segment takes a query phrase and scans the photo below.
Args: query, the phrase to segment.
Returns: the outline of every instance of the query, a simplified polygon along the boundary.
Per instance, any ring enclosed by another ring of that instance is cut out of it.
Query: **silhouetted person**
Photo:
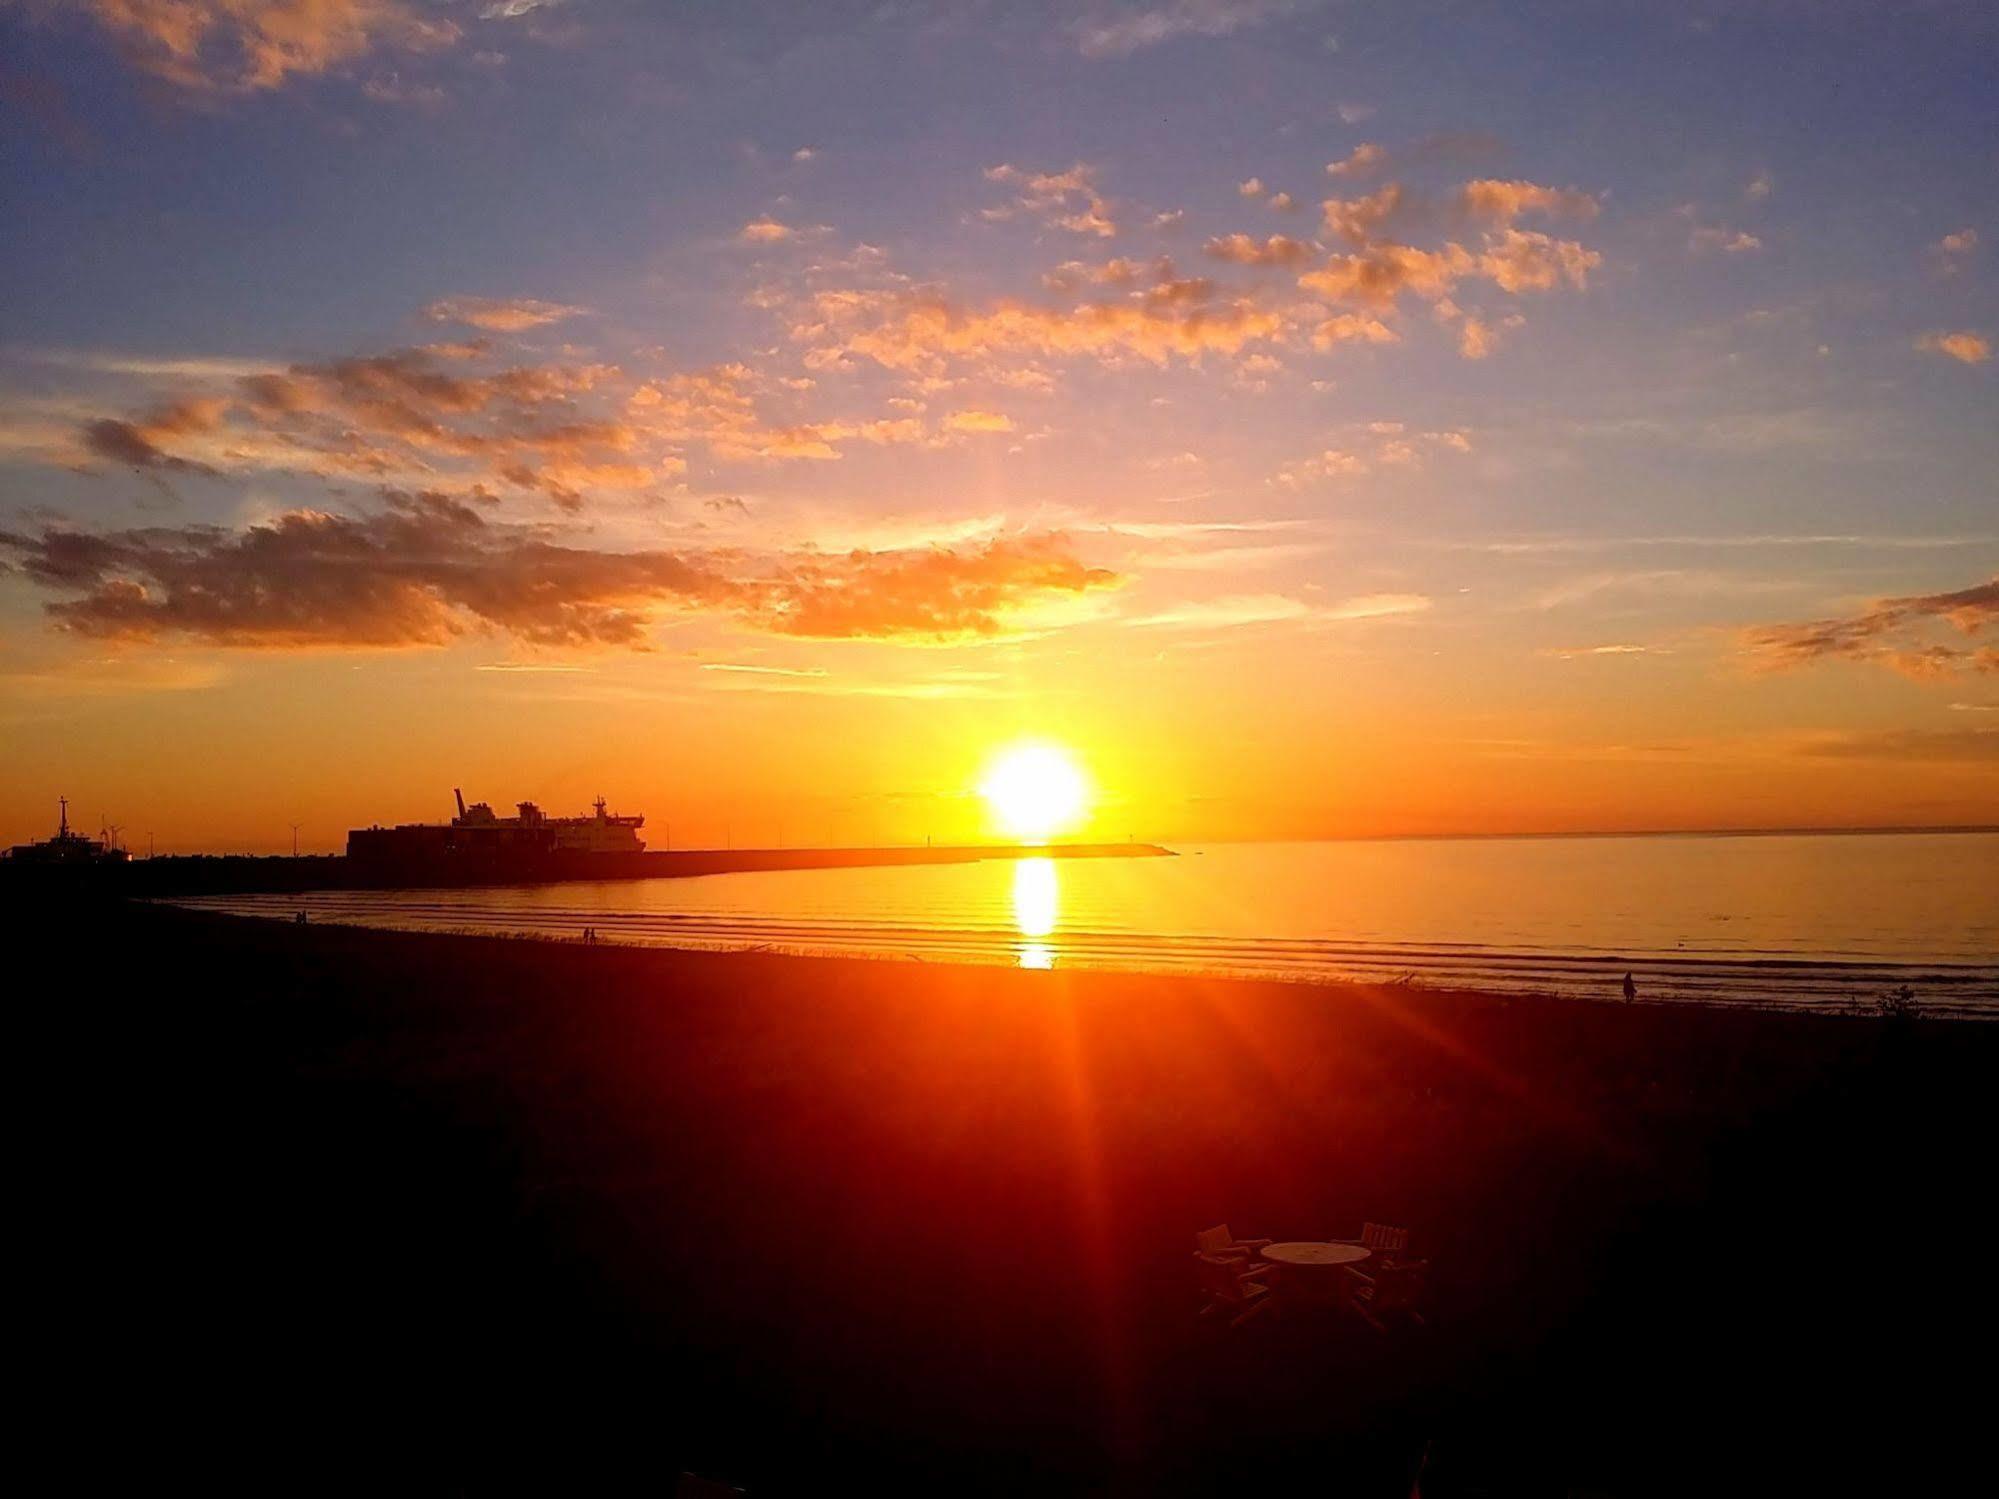
[[[295,924],[307,924],[308,918],[306,911],[300,908],[295,915]]]
[[[1623,980],[1622,989],[1625,1002],[1629,1003],[1635,1000],[1637,990],[1632,973],[1627,972]]]

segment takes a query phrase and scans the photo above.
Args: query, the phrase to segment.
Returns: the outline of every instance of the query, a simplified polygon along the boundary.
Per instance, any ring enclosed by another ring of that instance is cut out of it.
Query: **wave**
[[[545,907],[506,901],[328,893],[311,896],[237,896],[188,899],[182,905],[246,915],[289,918],[302,907],[320,922],[399,929],[521,935],[577,941],[588,928],[602,941],[701,950],[763,950],[993,964],[1258,977],[1320,982],[1355,981],[1580,998],[1616,998],[1627,971],[1647,1001],[1832,1011],[1870,1006],[1884,994],[1908,986],[1928,1013],[1999,1018],[1999,964],[1967,961],[1894,961],[1854,954],[1804,954],[1754,949],[1696,951],[1397,942],[1142,933],[1115,927],[1059,927],[1045,936],[1025,936],[1008,921],[966,919],[950,921],[836,919]]]

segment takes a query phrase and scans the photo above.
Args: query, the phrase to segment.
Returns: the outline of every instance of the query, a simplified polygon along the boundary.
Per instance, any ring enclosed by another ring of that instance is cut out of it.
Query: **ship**
[[[71,830],[67,817],[67,798],[59,798],[59,829],[52,838],[40,842],[17,845],[6,851],[4,857],[11,863],[21,865],[98,865],[124,863],[129,857],[127,851],[117,845],[115,829],[95,839]]]
[[[448,824],[411,824],[350,830],[347,845],[348,859],[368,870],[452,868],[464,872],[538,866],[553,860],[565,865],[645,851],[645,843],[639,835],[645,816],[612,814],[601,796],[594,801],[592,816],[550,817],[531,801],[518,802],[515,816],[499,817],[488,802],[466,803],[461,789],[453,789],[458,813]]]
[[[645,843],[637,834],[646,821],[643,815],[624,816],[608,813],[604,797],[594,799],[592,817],[548,818],[532,800],[516,803],[517,817],[498,818],[489,804],[480,802],[467,806],[461,790],[453,789],[459,813],[450,826],[476,838],[492,831],[516,830],[521,833],[544,828],[553,837],[552,849],[563,852],[612,853],[636,853],[644,851]]]

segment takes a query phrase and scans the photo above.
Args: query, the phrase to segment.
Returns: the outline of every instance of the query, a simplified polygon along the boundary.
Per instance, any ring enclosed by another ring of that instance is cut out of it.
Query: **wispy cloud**
[[[1537,609],[1550,610],[1599,601],[1612,605],[1645,605],[1664,599],[1746,597],[1785,592],[1802,586],[1802,580],[1789,577],[1758,577],[1712,568],[1661,568],[1640,570],[1605,570],[1570,578],[1542,591],[1532,602]]]
[[[454,296],[435,301],[424,309],[424,316],[430,320],[454,322],[496,332],[519,332],[581,315],[587,312],[584,308],[529,298],[498,299],[472,296]]]
[[[1625,658],[1637,656],[1672,654],[1667,647],[1625,643],[1613,643],[1571,648],[1549,648],[1539,653],[1563,661]]]
[[[1940,643],[1931,637],[1936,624],[1946,624],[1961,637],[1974,638],[1999,621],[1999,575],[1982,583],[1952,592],[1881,599],[1856,613],[1796,623],[1761,626],[1743,632],[1742,642],[1753,663],[1766,670],[1782,670],[1835,658],[1878,663],[1916,679],[1941,679],[1976,673],[1999,673],[1999,646]]]
[[[1696,253],[1717,252],[1727,254],[1737,254],[1761,251],[1765,246],[1759,237],[1746,232],[1718,226],[1700,226],[1690,231],[1689,248]]]
[[[1805,742],[1800,752],[1810,757],[1890,761],[1963,762],[1999,761],[1999,726],[1941,730],[1905,729],[1831,736]]]
[[[1994,544],[1999,536],[1987,535],[1933,536],[1898,536],[1875,534],[1796,534],[1587,536],[1568,535],[1447,541],[1439,543],[1450,550],[1469,550],[1501,555],[1575,554],[1649,548],[1738,549],[1839,547],[1869,550],[1930,550]]]
[[[1338,622],[1370,620],[1421,613],[1430,609],[1433,601],[1425,595],[1402,593],[1364,595],[1329,604],[1319,604],[1280,593],[1248,594],[1187,602],[1162,611],[1127,619],[1128,625],[1147,628],[1224,628],[1307,620]]]
[[[0,352],[6,358],[95,373],[151,379],[229,380],[272,371],[283,367],[278,361],[234,356],[191,355],[154,355],[109,351],[10,348]]]
[[[1130,618],[1126,623],[1141,628],[1225,628],[1303,619],[1315,613],[1312,606],[1303,600],[1279,594],[1230,595],[1208,600],[1186,602],[1161,611]]]
[[[1944,276],[1954,275],[1970,262],[1977,250],[1981,238],[1975,228],[1966,227],[1942,236],[1931,248],[1929,253],[1936,270]]]
[[[1340,621],[1374,619],[1423,613],[1433,608],[1433,600],[1424,595],[1409,593],[1380,593],[1351,598],[1319,610],[1323,618]]]
[[[705,671],[791,677],[823,677],[827,674],[824,668],[792,668],[755,664],[710,662],[701,664],[699,669]]]
[[[1319,7],[1323,0],[1168,0],[1162,3],[1099,9],[1094,14],[1072,24],[1070,32],[1083,55],[1094,58],[1121,57],[1140,50],[1187,37],[1220,37]]]

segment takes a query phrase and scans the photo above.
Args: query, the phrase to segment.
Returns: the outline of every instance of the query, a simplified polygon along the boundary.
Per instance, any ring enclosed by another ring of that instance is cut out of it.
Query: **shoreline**
[[[1118,974],[1161,979],[1266,983],[1331,991],[1377,988],[1571,1004],[1637,1005],[1683,1011],[1728,1009],[1865,1018],[1880,1013],[1883,1001],[1899,986],[1932,985],[1914,996],[1924,1018],[1985,1022],[1999,1019],[1999,1010],[1984,993],[1961,996],[1934,988],[1989,977],[1987,965],[1925,960],[1601,954],[1492,951],[1478,954],[1486,963],[1546,969],[1576,980],[1568,987],[1452,982],[1452,970],[1476,958],[1454,947],[1446,964],[1434,953],[1398,945],[1341,949],[1350,964],[1404,970],[1390,978],[1340,971],[1333,956],[1318,968],[1256,961],[1249,943],[1242,961],[1173,961],[1180,948],[1209,938],[1120,939],[1125,946],[1157,939],[1159,955],[1107,957],[1084,946],[1065,952],[1060,940],[981,936],[986,948],[950,945],[960,934],[947,929],[911,929],[901,950],[878,935],[850,941],[836,929],[824,940],[702,935],[694,928],[651,937],[591,920],[593,912],[521,914],[519,926],[452,925],[445,915],[401,919],[390,907],[381,912],[317,914],[318,924],[362,931],[718,955],[751,955],[1005,969],[1022,967],[1082,974]],[[1747,989],[1756,975],[1822,976],[1853,987],[1835,998],[1812,991],[1793,996]],[[225,909],[226,897],[163,898],[161,904],[191,912],[282,923],[290,918],[291,906],[265,911]],[[1741,993],[1673,992],[1674,976],[1743,984]],[[1627,1003],[1616,990],[1624,971],[1641,974],[1638,999]],[[1017,953],[1032,943],[1051,946],[1046,963],[1022,964]],[[592,941],[580,935],[586,924],[597,934]]]

